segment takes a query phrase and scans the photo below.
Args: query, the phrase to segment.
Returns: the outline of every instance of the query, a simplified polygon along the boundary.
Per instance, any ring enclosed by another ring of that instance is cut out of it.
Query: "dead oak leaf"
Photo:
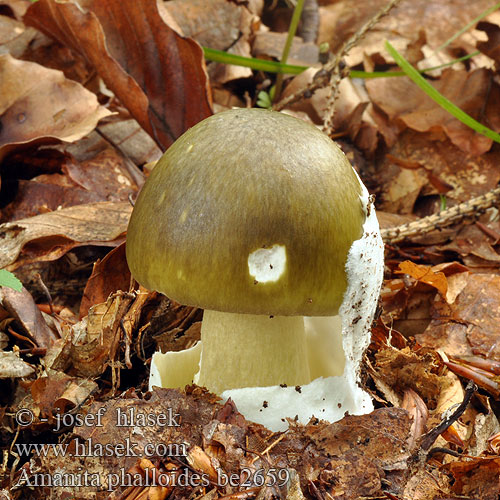
[[[0,56],[0,159],[16,145],[29,143],[37,140],[50,138],[69,142],[73,142],[83,137],[93,130],[100,119],[112,113],[98,104],[96,96],[81,85],[65,78],[62,72],[45,68],[35,63],[17,60],[6,53]]]

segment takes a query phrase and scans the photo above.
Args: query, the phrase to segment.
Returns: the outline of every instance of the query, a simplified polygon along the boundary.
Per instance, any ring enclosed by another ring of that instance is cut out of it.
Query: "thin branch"
[[[385,243],[390,244],[398,243],[409,237],[418,236],[428,233],[434,230],[438,230],[464,219],[468,217],[472,217],[484,212],[487,208],[500,205],[500,186],[485,194],[471,199],[467,201],[432,215],[395,227],[381,230],[382,237]]]
[[[365,35],[368,31],[372,29],[374,25],[378,23],[380,19],[389,13],[389,11],[399,4],[402,0],[390,0],[386,6],[382,8],[379,12],[367,22],[354,34],[346,41],[335,55],[332,60],[327,63],[318,71],[310,84],[299,91],[283,99],[273,106],[273,109],[280,110],[286,106],[299,100],[305,96],[311,94],[318,89],[327,86],[332,80],[332,76],[336,72],[340,72],[340,62],[347,54]],[[337,79],[333,76],[333,80]]]

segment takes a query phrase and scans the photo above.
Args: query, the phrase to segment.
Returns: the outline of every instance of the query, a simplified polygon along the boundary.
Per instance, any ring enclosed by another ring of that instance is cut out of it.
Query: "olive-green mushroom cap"
[[[361,199],[362,187],[349,162],[336,144],[314,126],[282,113],[256,109],[235,109],[213,115],[185,132],[161,158],[144,185],[136,202],[128,228],[126,255],[132,275],[146,288],[159,291],[181,303],[213,310],[254,314],[319,316],[337,314],[347,283],[345,269],[347,255],[353,242],[362,236],[365,213]]]

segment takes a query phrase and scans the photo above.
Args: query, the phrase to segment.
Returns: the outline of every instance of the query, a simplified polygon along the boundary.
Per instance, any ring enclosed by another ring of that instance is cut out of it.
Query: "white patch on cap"
[[[286,267],[286,250],[285,246],[276,244],[269,248],[260,248],[251,253],[248,258],[248,263],[249,273],[256,281],[260,283],[275,282],[281,277]]]

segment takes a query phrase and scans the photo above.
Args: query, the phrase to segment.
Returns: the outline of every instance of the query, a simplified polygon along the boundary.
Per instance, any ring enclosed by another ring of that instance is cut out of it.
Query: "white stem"
[[[303,317],[298,316],[292,317],[277,316],[273,317],[258,315],[226,313],[217,311],[205,310],[201,329],[202,351],[200,370],[196,383],[220,395],[225,390],[243,387],[261,387],[285,384],[292,386],[307,384],[311,382]]]

